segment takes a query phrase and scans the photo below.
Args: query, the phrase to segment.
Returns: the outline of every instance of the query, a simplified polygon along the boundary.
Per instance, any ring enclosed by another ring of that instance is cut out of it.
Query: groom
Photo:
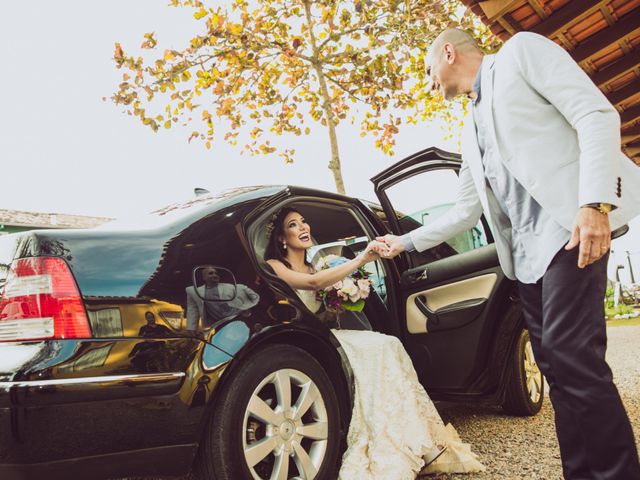
[[[549,384],[565,479],[640,479],[640,469],[633,433],[605,358],[606,340],[603,305],[611,230],[621,226],[640,213],[640,169],[620,152],[620,121],[618,113],[570,56],[560,46],[537,34],[524,32],[514,35],[496,55],[484,55],[471,36],[461,30],[450,29],[440,33],[427,54],[427,67],[434,90],[439,90],[448,101],[461,94],[471,98],[471,115],[465,126],[457,202],[452,211],[432,223],[400,237],[389,235],[378,239],[387,243],[389,259],[405,250],[425,250],[452,237],[476,224],[483,211],[492,229],[501,266],[508,277],[517,280],[525,318],[536,359]]]

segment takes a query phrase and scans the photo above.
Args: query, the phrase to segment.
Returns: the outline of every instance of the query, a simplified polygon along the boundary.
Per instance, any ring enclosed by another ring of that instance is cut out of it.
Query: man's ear
[[[443,46],[444,53],[443,54],[448,64],[453,64],[455,60],[456,54],[456,52],[454,46],[450,43],[445,43]]]

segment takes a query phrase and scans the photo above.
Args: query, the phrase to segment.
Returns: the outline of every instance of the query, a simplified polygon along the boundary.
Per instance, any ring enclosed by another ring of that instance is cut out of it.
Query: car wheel
[[[532,416],[540,412],[544,397],[544,383],[542,374],[535,360],[532,348],[528,330],[522,329],[515,350],[509,361],[508,381],[503,409],[506,413],[519,416]]]
[[[227,383],[216,402],[201,444],[194,469],[195,477],[203,480],[280,479],[335,479],[340,445],[339,408],[336,394],[328,376],[316,359],[300,348],[288,345],[270,345],[258,351],[246,360]]]

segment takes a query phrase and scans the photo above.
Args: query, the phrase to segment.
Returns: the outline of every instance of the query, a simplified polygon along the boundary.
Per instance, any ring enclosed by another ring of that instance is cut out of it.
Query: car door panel
[[[421,380],[430,394],[436,398],[440,396],[458,392],[468,394],[488,392],[471,388],[479,378],[486,375],[491,355],[493,342],[492,334],[496,329],[502,315],[503,304],[502,299],[510,287],[511,281],[506,278],[499,267],[495,267],[463,277],[456,277],[443,282],[440,286],[422,291],[416,291],[410,294],[407,300],[407,309],[409,313],[409,298],[413,297],[413,305],[422,292],[426,298],[435,290],[444,295],[439,298],[430,295],[436,306],[440,300],[448,305],[439,308],[445,310],[438,324],[434,324],[433,319],[426,319],[422,312],[407,321],[407,331],[411,320],[423,332],[407,333],[405,344]],[[479,385],[482,390],[496,385]],[[468,295],[468,300],[454,301]],[[470,292],[465,294],[466,286],[471,286]],[[435,312],[441,313],[436,307]]]
[[[477,318],[484,308],[494,288],[498,278],[495,272],[447,284],[441,286],[413,293],[407,298],[406,305],[407,330],[410,334],[425,333],[461,327]]]

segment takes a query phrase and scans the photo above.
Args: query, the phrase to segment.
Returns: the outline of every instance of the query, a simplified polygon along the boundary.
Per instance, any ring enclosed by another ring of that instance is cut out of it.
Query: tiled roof
[[[34,212],[0,209],[0,225],[19,227],[48,228],[91,228],[105,223],[114,219],[106,217],[93,217],[89,216]]]
[[[500,39],[506,40],[519,31],[526,30],[544,35],[565,48],[617,108],[621,116],[621,132],[623,151],[640,165],[640,0],[462,0]]]

